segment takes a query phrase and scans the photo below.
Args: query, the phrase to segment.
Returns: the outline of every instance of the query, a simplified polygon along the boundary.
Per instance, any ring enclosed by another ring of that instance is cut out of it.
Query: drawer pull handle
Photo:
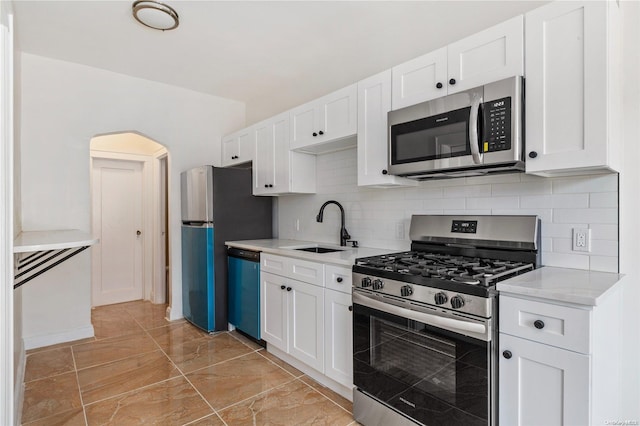
[[[534,323],[534,327],[538,329],[543,329],[545,325],[543,321],[541,320],[536,320]]]
[[[506,349],[503,353],[503,355],[505,359],[509,359],[512,358],[512,354],[511,351],[507,350]]]
[[[339,283],[340,283],[344,280],[343,279],[342,277],[338,277],[337,279],[336,277],[336,281]]]

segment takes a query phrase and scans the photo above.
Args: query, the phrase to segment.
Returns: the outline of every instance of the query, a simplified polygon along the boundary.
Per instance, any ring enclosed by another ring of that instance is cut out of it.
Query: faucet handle
[[[352,247],[357,248],[358,246],[358,241],[356,240],[347,240],[347,243],[350,242],[352,243]]]

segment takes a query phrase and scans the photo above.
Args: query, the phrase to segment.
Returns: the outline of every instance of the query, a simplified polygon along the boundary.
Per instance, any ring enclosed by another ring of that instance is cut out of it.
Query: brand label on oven
[[[415,404],[407,400],[402,397],[399,397],[400,401],[401,401],[406,404],[412,407],[413,408],[417,407],[416,406]]]
[[[456,220],[452,220],[451,233],[471,233],[475,234],[477,230],[477,221],[473,221],[467,220],[468,221]]]

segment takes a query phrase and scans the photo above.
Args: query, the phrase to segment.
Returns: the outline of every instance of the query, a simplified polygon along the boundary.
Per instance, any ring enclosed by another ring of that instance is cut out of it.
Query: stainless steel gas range
[[[534,269],[540,265],[540,220],[535,216],[446,216],[413,215],[410,229],[411,251],[357,259],[353,271],[354,418],[363,425],[492,425],[497,423],[497,299],[494,287],[497,282]]]

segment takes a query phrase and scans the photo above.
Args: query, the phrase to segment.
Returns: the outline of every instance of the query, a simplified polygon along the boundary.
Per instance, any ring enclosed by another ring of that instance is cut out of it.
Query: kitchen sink
[[[325,247],[304,247],[302,248],[296,248],[295,250],[311,252],[316,253],[330,253],[334,252],[343,251],[342,249],[329,248]]]

